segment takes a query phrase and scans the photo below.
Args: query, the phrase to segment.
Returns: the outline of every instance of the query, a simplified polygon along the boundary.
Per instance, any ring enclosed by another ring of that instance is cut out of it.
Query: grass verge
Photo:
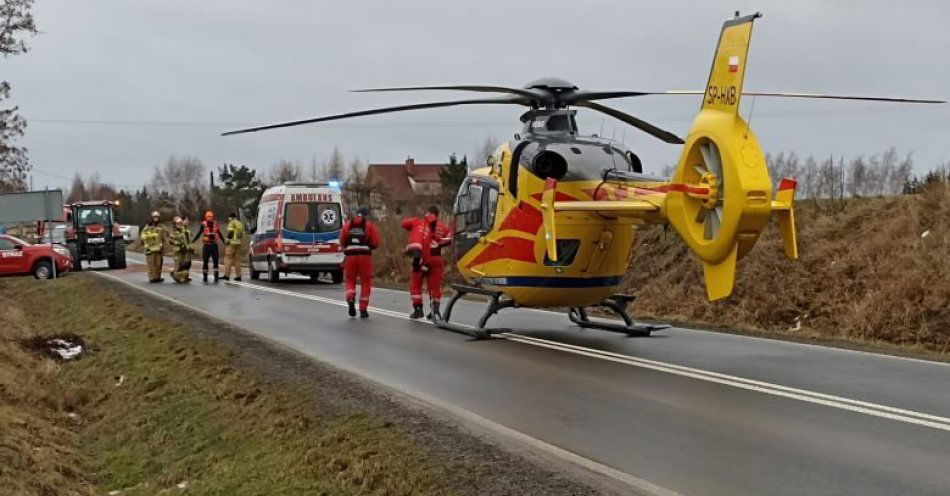
[[[230,330],[175,308],[164,309],[182,317],[166,316],[150,307],[160,303],[119,293],[90,273],[39,283],[31,279],[0,280],[0,480],[5,495],[80,495],[93,494],[150,495],[162,493],[249,495],[278,494],[338,495],[355,494],[587,494],[592,490],[533,467],[513,470],[520,462],[463,434],[395,406],[308,361],[285,356],[248,337],[236,342],[221,342]],[[34,351],[37,338],[70,333],[80,336],[88,349],[79,359],[61,363]]]

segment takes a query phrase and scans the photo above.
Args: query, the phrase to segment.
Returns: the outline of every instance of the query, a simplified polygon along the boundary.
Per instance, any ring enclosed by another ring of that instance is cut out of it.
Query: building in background
[[[416,163],[414,159],[410,157],[403,163],[373,163],[368,165],[366,182],[372,187],[371,200],[371,205],[377,215],[384,216],[391,212],[397,215],[409,214],[404,209],[412,208],[438,199],[442,193],[442,185],[440,176],[447,165],[443,163],[432,163],[426,164]]]

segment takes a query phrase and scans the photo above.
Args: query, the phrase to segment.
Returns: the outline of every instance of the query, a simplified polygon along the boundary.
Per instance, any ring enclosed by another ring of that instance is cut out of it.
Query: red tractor
[[[91,261],[107,260],[109,269],[124,269],[126,265],[125,243],[116,218],[116,211],[117,203],[113,201],[83,201],[67,206],[67,219],[66,244],[73,260],[73,271],[81,271],[81,261]]]

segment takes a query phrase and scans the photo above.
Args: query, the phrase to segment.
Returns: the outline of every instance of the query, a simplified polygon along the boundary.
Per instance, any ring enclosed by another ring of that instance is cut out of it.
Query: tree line
[[[292,181],[338,182],[344,190],[347,202],[355,205],[367,202],[373,189],[367,182],[366,164],[357,158],[347,164],[340,150],[334,149],[329,160],[319,163],[315,159],[308,169],[291,160],[279,160],[263,173],[251,166],[226,163],[212,170],[208,169],[199,158],[188,156],[170,156],[164,164],[155,167],[151,179],[139,189],[118,188],[102,179],[98,172],[86,177],[76,173],[66,194],[67,202],[90,200],[114,199],[119,201],[118,214],[121,222],[131,224],[144,224],[151,211],[158,210],[166,218],[177,214],[194,220],[201,218],[204,211],[210,208],[220,217],[235,212],[243,219],[254,218],[261,195],[270,186]]]
[[[934,182],[950,182],[950,161],[946,161],[930,171],[919,176],[914,173],[914,161],[912,152],[901,155],[892,147],[882,152],[867,155],[861,154],[846,160],[843,156],[818,158],[812,155],[803,158],[794,152],[767,153],[765,159],[774,190],[781,178],[794,178],[798,181],[796,199],[842,199],[916,193],[922,185]],[[666,165],[660,173],[668,177],[672,175],[676,165]]]

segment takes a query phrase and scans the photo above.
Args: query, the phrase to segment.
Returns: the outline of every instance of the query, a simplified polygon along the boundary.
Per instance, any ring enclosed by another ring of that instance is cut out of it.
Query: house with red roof
[[[410,157],[402,163],[372,163],[368,165],[366,182],[373,188],[371,202],[374,209],[380,212],[385,212],[390,207],[395,209],[398,215],[402,207],[415,206],[422,202],[430,201],[439,196],[442,192],[440,175],[447,165],[443,163],[416,163],[414,159]]]

